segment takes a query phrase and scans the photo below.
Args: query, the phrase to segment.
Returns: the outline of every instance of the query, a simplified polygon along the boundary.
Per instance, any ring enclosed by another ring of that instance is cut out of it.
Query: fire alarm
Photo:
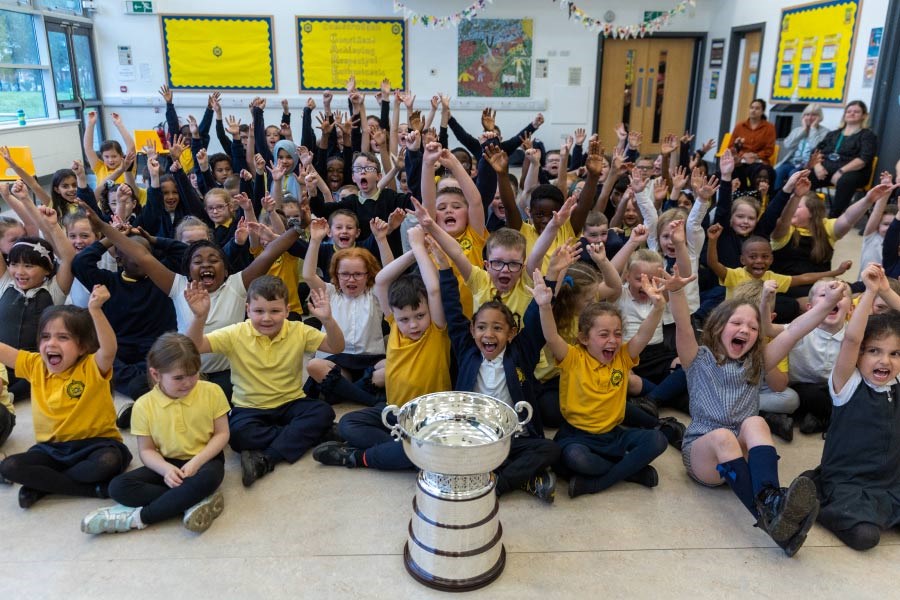
[[[127,93],[128,91],[128,90],[127,86],[123,85],[122,85],[119,87],[120,93]]]

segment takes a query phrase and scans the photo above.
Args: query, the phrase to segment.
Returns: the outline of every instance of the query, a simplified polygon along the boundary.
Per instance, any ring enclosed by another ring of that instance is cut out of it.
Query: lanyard
[[[836,143],[833,153],[837,154],[838,153],[844,138],[844,136],[843,132],[841,132]]]

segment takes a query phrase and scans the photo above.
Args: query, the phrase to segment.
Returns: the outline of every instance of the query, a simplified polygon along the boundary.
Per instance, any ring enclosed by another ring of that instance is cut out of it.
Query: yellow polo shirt
[[[392,316],[387,319],[391,327],[388,339],[386,354],[385,385],[388,404],[401,406],[410,400],[426,394],[451,390],[453,385],[450,376],[450,340],[446,328],[440,329],[433,322],[418,340],[409,339],[401,334]]]
[[[0,380],[2,380],[2,390],[0,390],[0,404],[7,409],[13,416],[15,413],[14,407],[10,399],[10,395],[8,390],[9,378],[5,365],[0,364]]]
[[[756,279],[743,267],[736,269],[728,267],[725,279],[719,281],[726,289],[726,299],[730,299],[735,288],[743,282]],[[759,280],[763,281],[774,280],[777,285],[777,292],[784,293],[789,290],[792,278],[789,276],[776,273],[767,270]]]
[[[303,315],[303,310],[300,301],[298,288],[300,281],[301,264],[299,258],[292,255],[287,251],[277,258],[266,274],[280,278],[284,282],[288,292],[288,310],[297,314]],[[255,258],[264,250],[261,248],[251,249],[251,255]]]
[[[110,385],[112,368],[105,375],[100,372],[93,354],[88,354],[67,370],[58,374],[52,374],[47,370],[40,354],[19,350],[14,368],[17,375],[29,381],[31,385],[31,403],[33,424],[36,442],[64,442],[94,438],[109,438],[121,441],[122,437],[115,424],[116,416]]]
[[[476,266],[472,270],[466,284],[473,298],[473,309],[477,310],[482,304],[494,300],[498,292],[486,270]],[[524,271],[524,266],[523,271],[515,286],[509,291],[500,295],[501,301],[515,314],[519,317],[521,327],[521,320],[524,319],[525,312],[533,297],[525,287],[531,284],[531,280]]]
[[[776,251],[786,246],[792,238],[794,231],[798,232],[801,237],[808,237],[812,235],[808,229],[790,226],[786,235],[781,238],[771,240],[772,250]],[[837,219],[823,219],[823,224],[830,246],[833,248],[837,240],[834,231],[834,226]]]
[[[605,365],[590,355],[586,349],[579,344],[570,346],[566,358],[559,363],[560,375],[560,384],[559,393],[561,412],[567,423],[581,430],[591,433],[600,434],[608,432],[624,420],[629,371],[638,363],[630,358],[627,341],[619,349],[610,365]]]
[[[112,171],[100,160],[93,169],[97,179],[97,185],[100,186],[103,180],[107,178]],[[146,199],[147,193],[146,189],[136,186],[136,190],[137,201],[140,206],[144,206],[146,203]],[[115,180],[117,184],[125,182],[124,173]]]
[[[249,320],[225,327],[206,335],[213,353],[223,354],[230,360],[234,392],[232,400],[235,406],[243,408],[272,409],[299,398],[304,398],[302,375],[305,355],[314,353],[327,337],[324,333],[297,321],[285,321],[281,330],[273,339],[256,331]]]
[[[199,381],[185,398],[174,399],[167,396],[157,385],[149,392],[141,396],[134,405],[131,420],[131,433],[137,436],[149,436],[162,456],[174,459],[189,460],[203,451],[214,433],[214,420],[229,413],[230,407],[222,389],[216,384],[206,381]]]
[[[569,221],[567,221],[557,232],[556,236],[544,256],[541,267],[542,272],[546,273],[552,255],[557,247],[564,244],[571,238],[577,237]],[[534,246],[539,236],[539,235],[532,223],[523,223],[519,231],[526,238],[526,257],[531,255]]]

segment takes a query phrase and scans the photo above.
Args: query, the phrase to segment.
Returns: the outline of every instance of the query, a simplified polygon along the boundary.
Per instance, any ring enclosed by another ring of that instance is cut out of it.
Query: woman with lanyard
[[[816,148],[816,154],[811,161],[815,164],[809,177],[814,189],[835,185],[835,191],[829,214],[830,219],[838,217],[847,209],[857,189],[868,183],[877,148],[877,136],[865,126],[868,115],[866,106],[862,101],[856,100],[847,104],[842,121],[838,129],[827,134]]]
[[[776,176],[775,184],[773,189],[777,190],[781,189],[793,173],[806,168],[813,151],[823,139],[829,130],[821,125],[823,118],[823,112],[821,106],[817,103],[811,103],[803,110],[801,119],[802,125],[792,130],[781,144],[781,160],[775,168]]]

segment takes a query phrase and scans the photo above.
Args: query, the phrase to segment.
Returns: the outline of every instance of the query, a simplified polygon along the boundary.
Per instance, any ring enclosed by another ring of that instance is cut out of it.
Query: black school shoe
[[[777,436],[787,442],[793,441],[793,431],[794,421],[788,414],[767,412],[762,415],[772,434]]]
[[[121,409],[117,415],[116,420],[116,425],[119,429],[126,430],[130,430],[131,423],[131,419],[134,403],[132,402]]]
[[[274,466],[269,461],[261,451],[253,450],[246,450],[241,452],[241,459],[242,481],[244,487],[249,487],[257,480],[273,470]]]
[[[548,504],[552,504],[555,498],[556,476],[549,468],[534,476],[522,485],[521,489],[543,501]]]
[[[813,414],[809,413],[803,416],[799,423],[799,429],[802,434],[811,434],[824,432],[827,428],[825,423]]]
[[[660,432],[664,434],[669,444],[679,451],[681,451],[683,439],[686,431],[686,426],[673,417],[663,417],[659,419],[660,423],[659,428]]]
[[[642,410],[655,418],[659,418],[659,408],[656,402],[645,396],[640,396],[631,399],[630,401],[636,406]]]
[[[769,486],[760,491],[756,499],[756,507],[759,513],[759,521],[757,525],[769,534],[771,538],[783,548],[793,540],[800,532],[805,536],[815,519],[809,519],[810,514],[817,513],[819,504],[814,483],[807,477],[799,476],[791,484],[789,488],[777,488]],[[805,526],[807,531],[802,531]],[[798,543],[802,546],[802,540]],[[798,544],[794,552],[799,548]]]
[[[18,501],[20,508],[24,509],[28,509],[31,507],[41,499],[48,495],[49,493],[29,487],[23,486],[19,488]]]
[[[344,466],[350,468],[360,467],[362,450],[348,445],[344,442],[332,441],[328,441],[316,446],[313,451],[313,459],[322,464],[330,466]]]

